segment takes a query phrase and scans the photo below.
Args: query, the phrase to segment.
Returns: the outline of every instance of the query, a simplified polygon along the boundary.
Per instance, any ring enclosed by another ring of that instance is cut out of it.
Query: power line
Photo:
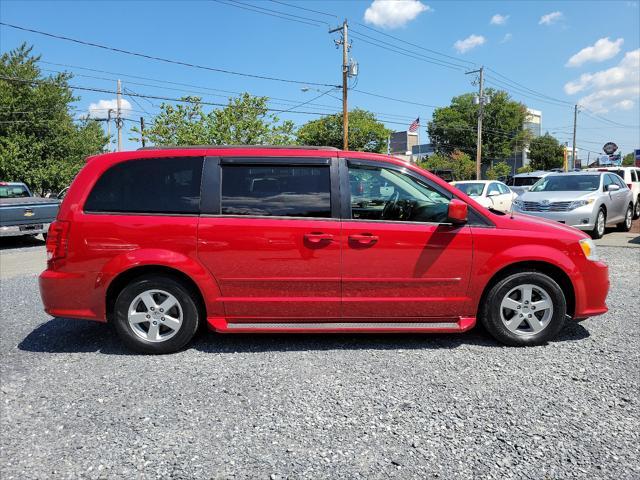
[[[333,14],[328,13],[307,8],[303,7],[276,0],[268,0],[274,3],[284,5],[289,7],[307,11],[335,18],[338,18],[338,16]]]
[[[475,66],[477,63],[457,58],[453,56],[412,43],[395,36],[389,34],[378,30],[364,24],[356,22],[356,24],[365,28],[372,31],[408,45],[415,47],[428,52],[461,62],[469,64]]]
[[[233,0],[222,1],[220,0],[213,0],[214,2],[262,14],[286,20],[309,25],[316,27],[321,26],[316,23],[311,23],[314,22],[322,23],[326,24],[328,22],[316,20],[311,18],[298,16],[265,8],[247,4]],[[289,17],[295,17],[293,18],[287,18]],[[275,13],[268,13],[273,12]]]
[[[176,60],[164,58],[133,51],[117,48],[64,36],[24,27],[0,21],[0,25],[11,28],[71,42],[115,52],[147,59],[199,69],[243,77],[287,83],[306,85],[311,85],[329,87],[336,87],[336,85],[324,83],[295,80],[256,74],[251,74],[239,72]]]
[[[573,104],[564,100],[552,97],[545,94],[529,88],[517,82],[512,80],[493,69],[487,66],[487,69],[504,79],[508,82],[521,88],[532,93],[533,94],[556,102],[561,103],[568,105],[573,106]]]
[[[387,96],[357,89],[351,90],[359,93],[366,95],[384,99],[401,103],[404,103],[416,106],[420,106],[432,108],[441,108],[441,106],[432,105],[426,104],[404,99],[400,99]]]

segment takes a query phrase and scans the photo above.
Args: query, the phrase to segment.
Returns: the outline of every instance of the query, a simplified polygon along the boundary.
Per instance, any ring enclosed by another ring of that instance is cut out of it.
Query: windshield
[[[481,196],[484,188],[485,184],[481,183],[464,183],[462,184],[456,184],[455,186],[466,194],[470,196]]]
[[[521,186],[530,186],[534,184],[539,180],[540,180],[540,177],[526,176],[528,177],[518,177],[512,178],[508,185],[520,187]]]
[[[29,192],[27,188],[23,185],[0,185],[0,198],[13,198],[30,197]]]
[[[600,175],[552,175],[542,179],[531,188],[530,192],[557,191],[594,191],[598,190],[600,183]]]

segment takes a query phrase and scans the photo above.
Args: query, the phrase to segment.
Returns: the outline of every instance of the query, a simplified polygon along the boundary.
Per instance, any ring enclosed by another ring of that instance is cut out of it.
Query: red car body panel
[[[558,268],[569,278],[575,297],[574,318],[579,319],[607,312],[605,301],[609,286],[607,265],[586,259],[577,241],[586,235],[571,227],[526,216],[494,215],[444,181],[415,166],[384,155],[355,152],[248,147],[232,149],[199,148],[124,152],[91,157],[73,182],[61,206],[57,220],[69,223],[66,256],[52,260],[40,277],[40,290],[46,312],[56,316],[107,321],[107,290],[116,278],[134,268],[150,266],[174,269],[192,280],[204,298],[208,325],[220,332],[306,332],[368,331],[367,325],[374,323],[376,332],[415,331],[449,332],[469,330],[474,325],[482,294],[492,278],[501,270],[522,262],[540,262]],[[471,209],[486,220],[486,225],[454,225],[339,219],[293,219],[212,215],[90,214],[83,211],[84,202],[101,174],[114,165],[127,160],[178,156],[218,157],[307,157],[360,159],[390,163],[423,176],[468,204]],[[431,327],[393,327],[393,322],[431,323]],[[277,320],[291,324],[274,327]]]

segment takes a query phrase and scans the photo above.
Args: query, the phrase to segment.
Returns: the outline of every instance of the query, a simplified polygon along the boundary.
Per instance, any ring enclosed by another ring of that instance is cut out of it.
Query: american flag
[[[415,132],[419,129],[420,125],[420,119],[419,117],[414,121],[412,122],[408,129],[409,132]]]

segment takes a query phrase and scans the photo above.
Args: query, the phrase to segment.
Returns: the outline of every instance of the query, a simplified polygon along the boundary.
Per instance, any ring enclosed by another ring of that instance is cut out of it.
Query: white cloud
[[[410,21],[415,19],[420,13],[433,10],[429,6],[424,4],[418,0],[374,0],[366,10],[364,16],[365,22],[381,27],[391,29],[401,27]]]
[[[464,53],[486,43],[485,37],[473,34],[463,40],[459,40],[454,43],[454,48],[460,53]]]
[[[541,25],[550,25],[557,22],[559,20],[563,17],[563,13],[559,11],[555,11],[544,15],[540,18],[539,23]]]
[[[504,25],[507,21],[510,15],[506,15],[496,14],[494,15],[493,15],[490,21],[490,24],[495,25]]]
[[[111,100],[100,100],[96,103],[90,103],[88,110],[88,118],[108,118],[108,110],[111,109],[115,112],[117,109],[117,102],[116,98]],[[127,115],[132,108],[130,102],[123,98],[121,101],[121,108],[123,115]],[[112,113],[112,118],[114,118],[116,114]]]
[[[599,62],[612,58],[620,52],[621,47],[624,42],[623,37],[611,42],[607,36],[596,41],[594,45],[586,47],[581,50],[570,58],[565,66],[572,67],[576,67],[590,61]]]
[[[510,33],[506,33],[500,43],[506,43],[512,40],[513,35]]]
[[[587,93],[578,103],[597,113],[605,113],[612,109],[620,109],[627,110],[633,107],[640,99],[640,49],[627,52],[617,66],[592,73],[582,74],[577,80],[566,83],[564,87],[565,93],[571,95],[582,92]]]

